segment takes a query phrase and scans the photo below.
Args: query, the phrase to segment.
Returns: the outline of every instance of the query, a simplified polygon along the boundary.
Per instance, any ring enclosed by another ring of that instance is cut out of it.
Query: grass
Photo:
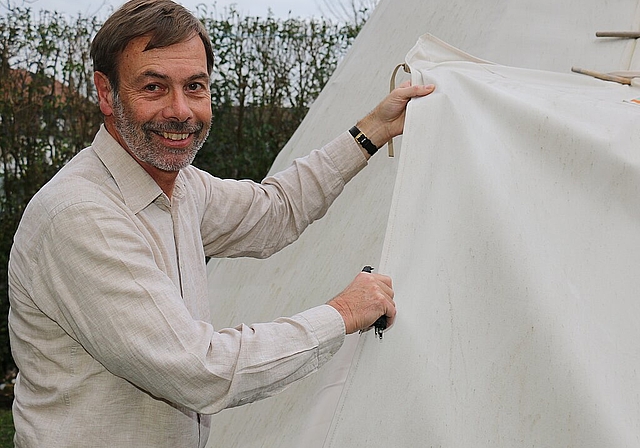
[[[12,416],[11,409],[6,409],[2,408],[0,411],[0,448],[13,448],[13,441],[14,429]]]

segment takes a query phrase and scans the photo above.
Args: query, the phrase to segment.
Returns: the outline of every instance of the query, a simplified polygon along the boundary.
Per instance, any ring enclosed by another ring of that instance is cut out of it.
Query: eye
[[[157,92],[160,90],[160,86],[159,86],[156,84],[149,84],[144,87],[144,90],[150,92]]]
[[[194,92],[198,91],[205,90],[205,86],[201,83],[197,82],[193,82],[193,83],[188,84],[187,89],[190,91]]]

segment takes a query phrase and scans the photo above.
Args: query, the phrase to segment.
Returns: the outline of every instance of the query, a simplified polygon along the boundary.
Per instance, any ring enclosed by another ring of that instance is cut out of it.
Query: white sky
[[[321,15],[323,0],[192,0],[176,0],[193,12],[198,4],[206,4],[211,12],[214,3],[220,12],[226,5],[235,4],[237,8],[243,15],[266,16],[270,7],[276,17],[285,18],[290,14],[295,17],[308,17]],[[116,9],[126,0],[0,0],[0,5],[6,5],[8,1],[13,6],[28,6],[34,11],[44,10],[55,11],[74,16],[80,13],[84,16],[97,16],[104,19],[112,9]],[[0,10],[5,9],[0,6]]]

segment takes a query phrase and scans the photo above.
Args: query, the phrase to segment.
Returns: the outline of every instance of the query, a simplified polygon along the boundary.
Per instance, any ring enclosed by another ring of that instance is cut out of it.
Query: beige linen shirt
[[[30,202],[16,234],[9,265],[10,305],[9,327],[13,354],[20,370],[15,389],[14,414],[17,447],[120,447],[151,448],[204,447],[210,431],[210,414],[270,396],[318,369],[338,350],[344,339],[344,324],[338,312],[326,304],[274,322],[215,331],[210,323],[205,256],[243,256],[266,257],[295,240],[308,224],[322,216],[349,180],[367,163],[353,139],[346,132],[323,148],[296,162],[289,169],[258,184],[246,181],[220,180],[191,166],[179,172],[172,200],[102,127],[91,146],[78,154]]]

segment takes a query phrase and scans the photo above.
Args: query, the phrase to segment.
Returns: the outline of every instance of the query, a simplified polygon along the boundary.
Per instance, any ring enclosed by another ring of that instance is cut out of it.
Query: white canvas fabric
[[[631,274],[637,263],[637,162],[638,134],[630,124],[638,122],[639,106],[624,101],[640,96],[636,89],[569,73],[572,65],[603,72],[639,70],[635,41],[594,38],[595,31],[638,29],[638,0],[620,0],[612,4],[579,0],[479,0],[475,2],[382,0],[350,51],[274,165],[277,171],[353,124],[384,96],[394,66],[409,57],[414,82],[436,82],[438,91],[428,99],[411,102],[405,136],[396,140],[396,157],[388,160],[382,150],[336,201],[325,218],[311,226],[299,241],[267,260],[212,260],[209,270],[210,296],[214,327],[272,320],[322,303],[341,291],[366,263],[393,277],[399,313],[397,322],[380,343],[371,332],[350,337],[336,357],[319,372],[276,397],[215,415],[208,447],[252,447],[487,446],[637,446],[639,410],[637,330],[631,325],[638,310],[632,294],[640,289]]]
[[[569,75],[452,60],[428,61],[443,54],[438,42],[427,36],[410,52],[408,59],[415,83],[434,82],[440,88],[431,98],[414,101],[410,107],[381,266],[394,278],[399,309],[408,311],[381,343],[370,337],[361,340],[325,447],[364,447],[378,444],[398,446],[487,447],[536,446],[631,447],[640,445],[640,325],[639,276],[640,252],[640,107],[626,101],[640,95],[640,89]]]

